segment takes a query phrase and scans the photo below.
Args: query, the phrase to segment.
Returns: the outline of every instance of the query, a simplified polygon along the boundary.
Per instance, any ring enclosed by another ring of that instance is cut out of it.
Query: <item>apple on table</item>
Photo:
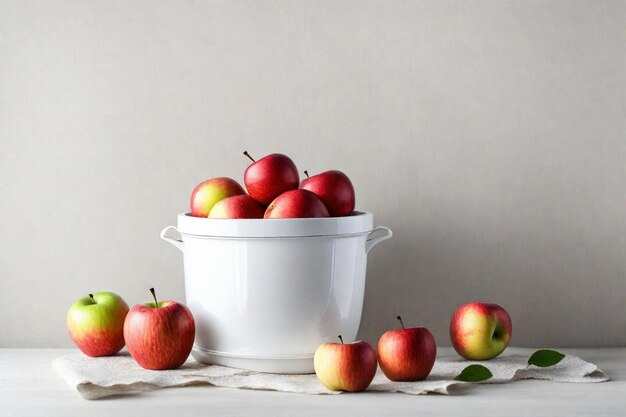
[[[127,303],[118,295],[112,292],[95,292],[76,301],[70,308],[67,315],[67,325],[71,339],[80,350],[87,355],[92,357],[107,356],[115,354],[123,348],[125,344],[123,329],[126,316],[129,311]]]
[[[154,301],[143,304],[137,304],[129,311],[124,324],[124,337],[126,341],[128,351],[138,364],[144,368],[154,370],[175,369],[182,365],[188,357],[192,349],[195,336],[195,322],[191,311],[184,305],[175,301],[157,301],[156,295],[153,288],[150,288]]]
[[[492,303],[473,302],[464,304],[457,308],[451,319],[449,332],[453,346],[459,355],[470,360],[487,360],[495,357],[502,353],[508,345],[512,334],[512,324],[510,316],[502,306]]]
[[[383,334],[379,340],[377,352],[379,365],[387,378],[393,381],[417,381],[425,379],[430,373],[435,362],[437,349],[435,340],[431,332],[423,327],[405,328],[401,316],[396,317],[403,328],[388,331]]]
[[[361,341],[350,343],[343,343],[343,339],[341,335],[339,337],[341,343],[325,343],[319,346],[314,355],[314,366],[315,372],[318,378],[323,385],[330,390],[356,392],[365,390],[369,386],[375,375],[377,367],[377,363],[376,354],[373,348],[367,342]]]

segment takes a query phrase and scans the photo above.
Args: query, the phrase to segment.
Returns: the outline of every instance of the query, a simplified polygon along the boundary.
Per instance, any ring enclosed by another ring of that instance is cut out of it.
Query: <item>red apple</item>
[[[379,340],[377,352],[379,364],[384,374],[392,381],[417,381],[425,379],[430,373],[434,365],[437,351],[435,340],[431,332],[423,327],[405,328],[399,315],[398,317],[403,329],[390,330],[384,333]]]
[[[192,314],[188,308],[182,304],[174,301],[167,301],[157,302],[153,287],[150,290],[154,298],[154,302],[135,305],[127,315],[124,325],[124,335],[128,351],[142,368],[154,370],[175,369],[182,365],[188,357],[192,349],[195,335],[195,323]]]
[[[266,209],[249,195],[238,195],[221,200],[215,204],[209,213],[208,218],[232,219],[255,218],[263,218],[265,210]]]
[[[320,198],[327,208],[331,217],[346,216],[352,214],[355,206],[355,193],[354,188],[349,178],[343,172],[336,170],[331,170],[309,177],[307,171],[304,171],[307,176],[300,185],[300,188],[308,190],[314,193]]]
[[[276,153],[268,155],[256,161],[246,152],[243,153],[250,158],[253,162],[245,171],[244,176],[244,182],[249,195],[264,206],[268,205],[277,197],[286,191],[298,188],[299,178],[297,167],[290,158],[285,155]]]
[[[329,216],[328,210],[320,199],[313,193],[307,190],[297,189],[285,192],[276,198],[267,208],[264,215],[265,219],[286,218],[304,218],[325,217]]]
[[[511,318],[504,308],[497,304],[477,302],[461,305],[453,314],[450,324],[450,335],[453,346],[459,355],[470,360],[485,360],[493,358],[503,352],[508,345],[512,332]]]
[[[324,386],[330,390],[356,392],[365,390],[369,386],[375,375],[377,367],[377,363],[376,354],[373,348],[366,342],[361,341],[353,343],[348,343],[344,344],[340,335],[341,343],[325,343],[319,346],[316,351],[314,357],[314,367],[317,377]]]
[[[117,294],[110,292],[96,292],[82,298],[74,303],[69,310],[67,316],[67,325],[71,339],[80,350],[87,355],[92,357],[107,356],[115,354],[123,348],[125,344],[123,332],[124,322],[129,309],[125,301]]]
[[[245,194],[244,189],[233,179],[225,177],[219,177],[207,180],[197,185],[194,189],[191,196],[190,203],[191,215],[198,217],[207,217],[214,205],[221,200],[228,197]]]

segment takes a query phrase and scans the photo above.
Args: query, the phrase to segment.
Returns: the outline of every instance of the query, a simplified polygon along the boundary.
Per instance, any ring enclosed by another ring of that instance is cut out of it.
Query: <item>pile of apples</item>
[[[70,308],[67,315],[67,324],[70,336],[75,345],[86,355],[92,357],[110,356],[116,354],[126,345],[129,353],[142,368],[154,370],[175,369],[182,365],[187,359],[192,349],[195,336],[195,322],[191,312],[186,306],[175,301],[158,301],[153,288],[150,288],[154,301],[136,305],[130,310],[123,298],[112,292],[99,292],[91,294],[76,301]]]
[[[225,219],[263,218],[268,219],[293,218],[338,217],[351,215],[355,206],[355,192],[351,181],[343,172],[335,170],[327,171],[311,177],[304,171],[307,176],[301,183],[296,165],[288,156],[277,153],[268,155],[258,160],[254,160],[247,151],[243,153],[253,161],[244,172],[244,181],[247,194],[238,182],[228,177],[221,177],[209,179],[197,185],[191,194],[190,207],[192,216]]]
[[[361,341],[344,344],[343,339],[339,336],[341,343],[325,343],[318,347],[314,356],[314,367],[316,375],[322,384],[330,390],[356,392],[365,390],[374,378],[378,364],[387,378],[392,381],[418,381],[427,378],[434,365],[437,351],[435,340],[431,332],[423,327],[405,328],[400,316],[397,316],[403,328],[385,332],[379,339],[376,352],[368,342]],[[449,330],[452,344],[459,355],[470,360],[486,360],[494,358],[504,351],[510,341],[512,330],[511,318],[504,308],[499,305],[490,303],[472,302],[458,307],[452,317]]]

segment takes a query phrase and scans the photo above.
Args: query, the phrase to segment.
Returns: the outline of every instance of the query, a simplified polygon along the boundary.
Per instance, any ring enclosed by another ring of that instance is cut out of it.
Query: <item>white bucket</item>
[[[186,301],[196,320],[196,337],[192,355],[197,361],[258,371],[278,373],[313,373],[313,352],[324,342],[335,341],[340,333],[347,343],[355,340],[360,323],[364,296],[367,253],[378,243],[393,236],[391,230],[385,227],[373,227],[373,214],[356,211],[352,216],[328,218],[284,219],[213,219],[193,217],[188,214],[178,214],[178,228],[170,226],[162,230],[161,237],[183,251]],[[170,230],[178,230],[180,238],[166,236]]]

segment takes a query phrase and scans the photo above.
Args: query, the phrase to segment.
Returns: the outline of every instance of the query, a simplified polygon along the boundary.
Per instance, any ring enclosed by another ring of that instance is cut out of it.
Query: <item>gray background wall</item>
[[[316,172],[336,167],[348,173],[357,188],[358,208],[374,211],[377,223],[393,227],[396,236],[371,253],[361,336],[372,342],[402,314],[408,323],[429,326],[440,345],[448,344],[447,324],[454,307],[469,300],[490,300],[506,306],[514,321],[513,344],[525,346],[613,346],[626,344],[626,6],[625,1],[484,1],[238,2],[154,1],[0,1],[0,290],[1,346],[70,346],[64,322],[68,305],[87,292],[104,289],[119,292],[131,305],[148,299],[147,287],[155,286],[163,298],[183,299],[182,261],[180,252],[158,239],[158,232],[185,209],[193,186],[208,177],[226,175],[241,180],[247,161],[240,153],[245,149],[258,156],[272,152],[286,152],[301,168]]]

